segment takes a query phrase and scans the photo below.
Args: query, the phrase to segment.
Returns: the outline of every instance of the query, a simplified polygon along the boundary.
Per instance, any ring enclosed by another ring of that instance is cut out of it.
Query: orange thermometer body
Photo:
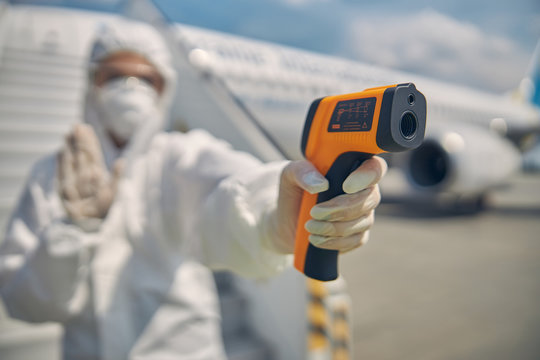
[[[319,248],[311,244],[308,239],[309,234],[303,226],[310,218],[310,209],[318,203],[326,201],[344,193],[342,185],[347,176],[373,155],[385,152],[398,152],[416,148],[423,142],[426,123],[426,99],[412,83],[406,83],[369,89],[356,93],[325,97],[314,101],[310,106],[303,132],[301,145],[303,154],[329,180],[329,190],[318,194],[310,194],[304,191],[297,227],[295,247],[295,267],[307,276],[318,280],[327,281],[336,279],[338,275],[338,251]]]

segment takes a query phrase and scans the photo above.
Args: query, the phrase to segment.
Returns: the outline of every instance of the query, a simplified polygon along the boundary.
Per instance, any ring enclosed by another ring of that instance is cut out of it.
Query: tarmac
[[[475,214],[462,215],[449,213],[428,207],[383,203],[378,208],[370,242],[363,248],[341,256],[340,269],[348,283],[352,299],[354,360],[451,360],[472,359],[477,360],[540,359],[540,175],[520,175],[511,180],[509,185],[492,193],[486,209]]]

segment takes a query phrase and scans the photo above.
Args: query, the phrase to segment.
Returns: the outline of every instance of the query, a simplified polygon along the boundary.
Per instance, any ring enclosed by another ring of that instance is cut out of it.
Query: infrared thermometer
[[[297,226],[295,249],[295,267],[308,277],[323,281],[335,280],[338,275],[338,251],[319,248],[311,244],[308,239],[309,234],[303,225],[310,219],[310,210],[314,205],[331,199],[344,193],[342,186],[349,174],[374,155],[386,152],[400,152],[416,148],[423,142],[426,124],[426,100],[423,94],[417,90],[413,82],[368,89],[358,93],[324,97],[313,102],[308,111],[301,141],[301,149],[304,155],[329,181],[329,189],[316,195],[304,191]]]

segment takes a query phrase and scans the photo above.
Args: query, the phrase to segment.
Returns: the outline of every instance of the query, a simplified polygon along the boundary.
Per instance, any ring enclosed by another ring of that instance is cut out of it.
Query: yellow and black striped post
[[[350,355],[351,351],[350,340],[349,312],[349,308],[347,304],[341,303],[343,304],[337,304],[333,311],[332,334],[333,360],[347,360],[351,359]]]
[[[308,326],[308,335],[307,342],[308,354],[307,359],[312,360],[347,360],[352,359],[350,319],[350,299],[347,293],[344,280],[340,278],[332,282],[324,282],[307,278],[308,300],[307,312]]]
[[[307,277],[308,300],[307,312],[308,326],[308,334],[307,343],[309,360],[319,360],[330,359],[331,350],[330,327],[330,320],[325,301],[327,299],[328,293],[324,282],[308,278]]]

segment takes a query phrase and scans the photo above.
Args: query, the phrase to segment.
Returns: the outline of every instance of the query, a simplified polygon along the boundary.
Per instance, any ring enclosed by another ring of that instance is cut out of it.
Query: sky
[[[533,51],[540,37],[540,0],[452,0],[412,0],[404,1],[390,0],[378,2],[357,0],[155,0],[170,19],[182,23],[287,45],[322,53],[340,56],[364,62],[386,66],[499,93],[514,90],[526,74]]]

